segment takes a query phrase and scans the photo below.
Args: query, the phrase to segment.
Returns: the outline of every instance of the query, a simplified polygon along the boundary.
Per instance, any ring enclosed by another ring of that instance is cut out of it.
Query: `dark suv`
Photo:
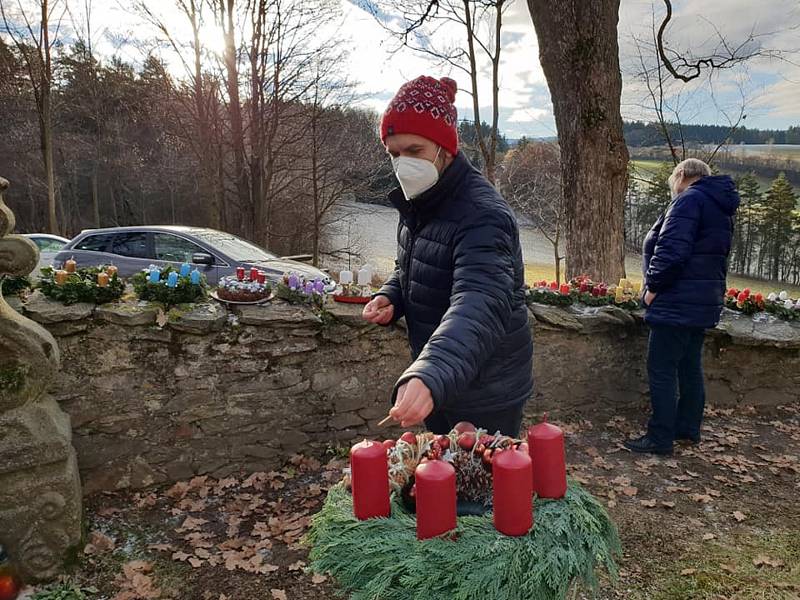
[[[231,234],[211,229],[179,226],[141,226],[86,230],[74,238],[55,256],[54,267],[61,268],[66,260],[72,258],[81,266],[95,266],[109,264],[117,266],[120,277],[129,277],[153,264],[160,266],[172,265],[178,269],[182,263],[187,262],[206,276],[210,284],[216,285],[220,278],[235,273],[237,267],[248,269],[255,267],[265,272],[271,281],[278,282],[285,272],[293,272],[312,280],[318,278],[325,283],[326,291],[332,291],[336,286],[327,273],[317,268],[289,257],[279,257],[251,243]]]

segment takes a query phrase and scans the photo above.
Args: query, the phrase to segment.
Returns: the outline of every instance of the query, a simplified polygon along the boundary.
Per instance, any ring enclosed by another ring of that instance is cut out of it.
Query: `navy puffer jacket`
[[[644,261],[643,266],[646,289],[658,294],[646,311],[645,321],[652,325],[664,325],[700,328],[714,328],[719,321],[726,287],[727,262],[731,247],[734,219],[740,200],[733,181],[728,175],[702,177],[675,198],[647,235],[643,247]]]
[[[395,308],[395,319],[405,316],[413,362],[397,382],[392,401],[400,385],[412,377],[419,377],[431,391],[436,408],[467,413],[501,409],[523,404],[532,393],[532,341],[524,295],[524,271],[518,228],[514,214],[492,185],[459,153],[434,187],[408,203],[399,188],[389,195],[399,212],[397,269],[379,292],[390,299]]]

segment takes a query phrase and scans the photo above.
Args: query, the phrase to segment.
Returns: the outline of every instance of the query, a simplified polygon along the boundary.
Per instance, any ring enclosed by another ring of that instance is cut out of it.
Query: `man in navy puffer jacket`
[[[729,176],[712,176],[708,165],[697,159],[688,159],[676,166],[669,180],[673,201],[651,229],[643,243],[646,319],[650,327],[648,366],[652,412],[646,435],[624,443],[632,451],[671,455],[674,440],[699,441],[705,398],[702,364],[702,352],[705,329],[716,327],[720,317],[726,286],[727,262],[731,247],[734,219],[740,200],[733,181]]]
[[[383,115],[380,132],[401,187],[389,195],[399,212],[397,269],[364,310],[364,319],[386,326],[405,315],[413,361],[394,386],[391,416],[405,427],[425,421],[428,430],[446,434],[458,421],[469,420],[477,426],[515,436],[519,433],[523,407],[532,392],[532,342],[524,291],[524,271],[518,228],[513,212],[492,185],[458,151],[456,110],[453,105],[456,89],[454,80],[420,77],[403,85]]]

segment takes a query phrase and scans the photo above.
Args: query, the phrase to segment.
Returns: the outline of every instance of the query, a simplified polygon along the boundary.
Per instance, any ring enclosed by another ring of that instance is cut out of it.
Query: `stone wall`
[[[393,430],[376,428],[386,414],[391,387],[410,360],[403,327],[383,328],[364,325],[359,308],[332,303],[330,316],[324,321],[307,309],[278,302],[229,313],[218,305],[200,305],[188,312],[172,311],[159,327],[156,309],[141,303],[110,307],[77,306],[65,308],[34,294],[27,303],[24,311],[54,333],[62,352],[62,368],[52,392],[71,418],[85,492],[130,487],[137,488],[205,473],[220,477],[241,469],[251,471],[275,468],[292,452],[343,445],[366,435],[386,436]],[[544,410],[590,414],[599,407],[646,404],[646,329],[639,316],[611,307],[582,311],[533,306],[531,324],[534,330],[536,391],[528,407],[529,420]],[[800,326],[781,322],[757,323],[750,318],[729,313],[707,339],[705,361],[710,402],[732,406],[746,399],[750,403],[778,404],[797,401],[800,387]]]

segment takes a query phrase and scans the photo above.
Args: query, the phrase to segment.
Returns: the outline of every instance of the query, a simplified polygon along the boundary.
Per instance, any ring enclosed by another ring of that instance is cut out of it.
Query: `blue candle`
[[[167,282],[167,286],[170,288],[174,288],[177,286],[178,278],[178,273],[173,271],[169,273]]]
[[[180,270],[180,275],[181,277],[185,277],[189,276],[191,268],[189,264],[187,263],[183,263]]]
[[[199,285],[201,280],[200,273],[197,269],[194,269],[191,273],[191,284],[195,285]]]
[[[158,283],[160,279],[160,273],[158,269],[152,269],[150,272],[149,279],[150,283]]]

